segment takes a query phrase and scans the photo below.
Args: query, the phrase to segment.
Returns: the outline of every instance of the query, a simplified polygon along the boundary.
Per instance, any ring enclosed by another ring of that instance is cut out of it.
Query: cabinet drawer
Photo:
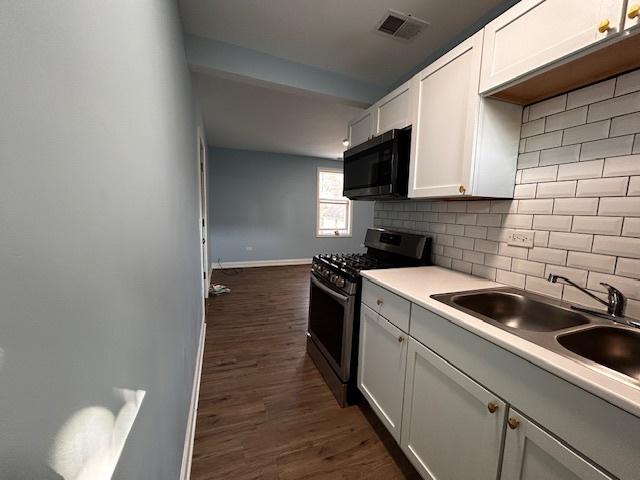
[[[365,279],[363,281],[362,302],[384,317],[401,330],[405,332],[409,332],[409,322],[411,306],[409,301]]]

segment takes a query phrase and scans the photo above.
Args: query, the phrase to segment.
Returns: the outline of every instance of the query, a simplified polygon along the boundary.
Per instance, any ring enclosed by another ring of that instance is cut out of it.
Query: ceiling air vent
[[[422,29],[428,26],[429,22],[423,20],[413,16],[389,9],[386,15],[378,24],[377,31],[395,38],[405,40],[411,40],[420,33]]]

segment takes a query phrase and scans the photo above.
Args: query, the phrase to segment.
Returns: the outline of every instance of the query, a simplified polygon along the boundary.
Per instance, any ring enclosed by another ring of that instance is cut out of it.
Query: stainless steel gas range
[[[371,228],[367,230],[364,244],[368,248],[365,254],[320,254],[313,258],[311,270],[311,284],[308,329],[307,336],[307,351],[341,406],[346,406],[357,402],[359,398],[356,382],[360,309],[360,297],[362,281],[360,271],[365,270],[430,265],[431,239],[424,236],[380,229]]]

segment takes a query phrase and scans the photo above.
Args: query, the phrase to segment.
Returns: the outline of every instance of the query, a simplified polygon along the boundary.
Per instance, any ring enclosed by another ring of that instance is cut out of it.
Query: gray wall
[[[219,257],[221,262],[253,261],[267,260],[309,258],[318,252],[359,251],[366,229],[373,224],[373,202],[354,202],[352,238],[315,238],[316,216],[316,187],[318,167],[342,168],[342,162],[316,158],[270,153],[211,148],[209,152],[209,261],[215,263]],[[246,246],[253,246],[253,251],[247,251]]]
[[[170,0],[113,0],[108,2],[19,0],[0,1],[0,106],[0,348],[5,352],[0,371],[0,478],[60,478],[46,467],[48,452],[57,430],[78,409],[108,402],[114,387],[146,390],[146,398],[130,435],[114,479],[176,479],[179,473],[201,318],[195,117],[176,3]]]

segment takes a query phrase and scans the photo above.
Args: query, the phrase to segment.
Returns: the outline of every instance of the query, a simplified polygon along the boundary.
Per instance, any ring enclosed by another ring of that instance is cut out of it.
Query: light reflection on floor
[[[113,395],[122,405],[116,414],[104,406],[95,406],[84,408],[73,414],[58,431],[50,450],[48,465],[66,480],[107,480],[111,478],[124,447],[127,438],[140,409],[146,393],[144,390],[134,390],[113,388]]]

